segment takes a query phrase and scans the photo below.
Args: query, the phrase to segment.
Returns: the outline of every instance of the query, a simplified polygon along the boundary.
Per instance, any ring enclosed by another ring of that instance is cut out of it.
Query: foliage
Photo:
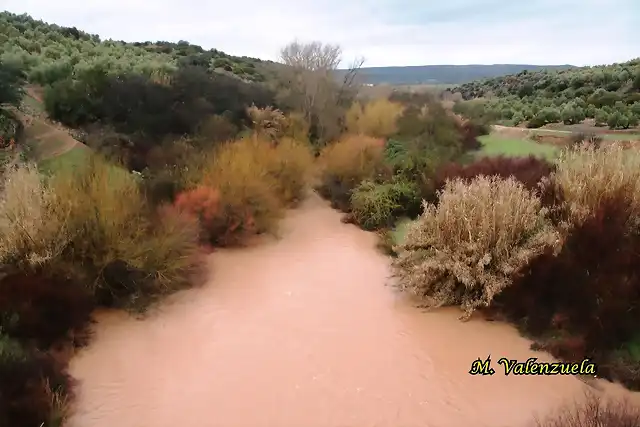
[[[381,98],[369,102],[363,105],[359,102],[354,102],[346,113],[345,119],[347,132],[355,134],[360,134],[378,138],[387,138],[397,132],[397,121],[404,109],[403,105]]]
[[[164,78],[180,67],[197,67],[211,74],[225,74],[249,81],[263,81],[262,61],[252,58],[231,56],[215,49],[205,50],[201,47],[184,41],[173,43],[163,41],[132,43],[111,40],[101,41],[97,35],[88,34],[75,28],[67,28],[38,21],[26,15],[18,15],[7,12],[0,12],[0,32],[4,37],[0,37],[0,62],[16,63],[27,70],[30,81],[40,84],[50,84],[82,73],[88,69],[99,67],[106,69],[110,73],[131,72],[159,80]]]
[[[505,180],[495,177],[480,176],[469,184],[461,180],[449,181],[439,196],[439,205],[425,204],[424,211],[416,223],[410,227],[406,241],[400,245],[394,265],[400,287],[423,297],[429,305],[459,304],[468,316],[478,307],[489,305],[495,296],[511,284],[513,276],[526,266],[530,260],[558,243],[558,235],[546,218],[546,211],[537,197],[512,178]]]
[[[634,216],[640,216],[640,157],[636,151],[625,150],[622,144],[613,142],[605,145],[599,149],[589,144],[584,144],[573,150],[563,152],[560,157],[554,179],[555,184],[561,188],[569,210],[569,218],[572,224],[578,224],[593,213],[598,211],[603,200],[615,198],[619,194],[624,194],[626,201],[632,210]]]
[[[0,246],[0,262],[12,265],[26,272],[44,266],[53,274],[62,274],[83,282],[99,304],[118,305],[131,303],[144,304],[152,298],[180,288],[189,284],[190,275],[197,265],[197,242],[198,230],[195,223],[181,216],[167,212],[155,213],[149,208],[134,176],[111,165],[98,157],[90,157],[86,163],[73,170],[62,170],[46,183],[33,167],[20,166],[6,174],[0,209],[0,226],[3,230]]]
[[[379,139],[362,135],[348,135],[324,148],[321,153],[319,160],[321,170],[320,183],[318,189],[321,194],[332,202],[333,206],[347,212],[350,210],[350,199],[352,191],[364,180],[371,180],[378,183],[389,176],[389,169],[385,161],[384,152],[384,141]]]
[[[68,399],[72,397],[71,388],[71,379],[63,368],[51,357],[39,352],[25,349],[18,343],[0,332],[0,397],[0,425],[7,426],[42,427],[61,427],[69,413]]]
[[[147,152],[161,140],[171,136],[178,137],[187,134],[193,135],[198,134],[208,142],[217,142],[234,136],[238,128],[249,121],[246,109],[247,105],[265,106],[273,102],[273,95],[264,87],[239,81],[228,76],[216,74],[212,75],[197,67],[185,67],[175,72],[169,84],[159,83],[140,75],[126,74],[112,76],[103,71],[95,70],[73,79],[61,80],[49,87],[45,94],[45,103],[48,114],[54,119],[70,127],[85,127],[96,122],[112,127],[114,131],[127,135],[133,150],[138,153],[138,158],[144,158]],[[225,118],[212,119],[223,114]]]
[[[0,59],[0,107],[7,104],[16,106],[19,105],[23,95],[23,86],[25,82],[25,77],[22,69],[15,64],[4,61]]]
[[[594,118],[597,124],[608,124],[612,129],[625,128],[636,126],[640,115],[638,109],[634,106],[640,99],[640,92],[635,83],[640,72],[640,63],[637,59],[622,63],[593,67],[584,67],[556,70],[525,71],[514,74],[466,83],[451,90],[461,94],[465,100],[474,100],[474,109],[466,108],[469,102],[461,102],[458,111],[467,117],[476,117],[480,114],[498,120],[511,120],[516,124],[526,120],[528,127],[535,128],[551,123],[577,124],[588,118]]]
[[[419,196],[419,190],[416,184],[397,179],[390,182],[378,184],[372,181],[364,181],[352,191],[350,201],[352,214],[357,223],[365,230],[371,230],[392,227],[396,220],[403,216],[416,216],[419,212],[421,200]]]
[[[435,183],[435,187],[438,191],[443,189],[447,180],[461,179],[468,183],[480,175],[489,176],[498,176],[505,179],[512,177],[524,185],[524,187],[530,191],[536,191],[542,179],[549,176],[555,169],[553,164],[541,158],[531,156],[522,158],[516,157],[496,156],[498,157],[483,157],[469,164],[463,165],[459,163],[449,163],[440,168],[436,176]]]
[[[283,203],[278,192],[279,184],[270,167],[273,147],[271,143],[257,138],[250,137],[226,143],[205,154],[205,160],[198,174],[194,177],[195,183],[218,191],[220,196],[218,212],[211,221],[207,229],[211,243],[223,246],[242,244],[252,235],[274,230],[277,221],[283,213]]]

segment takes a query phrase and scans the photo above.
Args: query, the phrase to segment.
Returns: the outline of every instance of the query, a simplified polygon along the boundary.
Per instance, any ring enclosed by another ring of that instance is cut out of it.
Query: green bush
[[[395,178],[392,182],[377,184],[372,181],[364,181],[354,190],[351,196],[351,207],[354,218],[361,227],[367,230],[373,230],[392,226],[399,217],[407,215],[414,216],[420,208],[420,202],[419,189],[416,184]]]

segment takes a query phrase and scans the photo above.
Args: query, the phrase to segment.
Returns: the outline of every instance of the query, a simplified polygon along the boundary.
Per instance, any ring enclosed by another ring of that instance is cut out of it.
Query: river
[[[460,323],[456,308],[425,313],[389,286],[389,260],[375,249],[376,236],[340,222],[340,216],[314,194],[282,222],[280,237],[251,248],[219,251],[210,256],[211,276],[206,286],[177,294],[141,321],[120,313],[100,313],[93,342],[73,359],[70,372],[79,380],[77,407],[69,427],[429,427],[515,427],[528,425],[535,414],[544,415],[566,400],[579,397],[587,386],[573,376],[506,376],[495,363],[501,356],[523,360],[532,357],[550,360],[546,354],[530,351],[529,342],[508,325],[478,319]],[[471,361],[491,354],[497,373],[492,376],[470,376]]]

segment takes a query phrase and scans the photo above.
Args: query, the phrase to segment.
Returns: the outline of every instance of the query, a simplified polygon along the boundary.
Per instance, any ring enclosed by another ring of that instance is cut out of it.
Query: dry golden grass
[[[459,304],[467,317],[478,307],[488,305],[501,290],[510,285],[512,276],[546,248],[555,247],[559,244],[559,235],[546,219],[546,210],[542,208],[540,200],[514,179],[503,180],[499,178],[481,176],[468,185],[461,180],[449,181],[440,195],[438,206],[425,203],[423,215],[409,228],[405,242],[398,247],[399,256],[394,261],[395,271],[399,279],[399,286],[424,298],[427,305],[435,306]]]
[[[626,195],[636,218],[640,216],[640,152],[632,149],[625,150],[621,142],[612,142],[604,145],[597,149],[593,145],[583,144],[571,150],[567,150],[562,153],[558,162],[557,172],[553,176],[554,183],[560,187],[567,205],[571,223],[578,224],[601,206],[603,200],[622,194]]]
[[[345,117],[347,130],[349,133],[366,135],[378,138],[386,138],[397,132],[397,119],[402,115],[404,108],[401,104],[392,102],[387,99],[381,98],[369,102],[363,105],[358,102],[353,103],[347,112]]]
[[[46,184],[37,169],[34,165],[17,165],[6,170],[2,178],[0,197],[0,264],[10,264],[20,267],[32,267],[45,263],[58,256],[71,240],[70,231],[68,226],[69,210],[60,204],[60,198]]]

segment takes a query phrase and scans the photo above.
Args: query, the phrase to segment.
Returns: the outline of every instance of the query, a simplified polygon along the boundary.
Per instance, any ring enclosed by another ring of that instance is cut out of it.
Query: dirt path
[[[479,320],[461,323],[456,309],[424,313],[390,288],[388,259],[375,251],[376,236],[340,222],[340,216],[315,195],[284,220],[281,239],[249,249],[216,252],[211,257],[212,277],[206,287],[176,295],[147,320],[137,321],[120,314],[101,315],[93,344],[72,361],[72,372],[80,381],[77,413],[68,425],[72,427],[262,427],[428,427],[514,427],[527,425],[535,412],[545,414],[566,398],[578,397],[585,386],[574,377],[514,377],[499,372],[492,376],[471,376],[468,372],[472,361],[491,354],[495,363],[501,356],[523,360],[532,357],[548,360],[545,354],[529,351],[529,343],[507,325]]]

